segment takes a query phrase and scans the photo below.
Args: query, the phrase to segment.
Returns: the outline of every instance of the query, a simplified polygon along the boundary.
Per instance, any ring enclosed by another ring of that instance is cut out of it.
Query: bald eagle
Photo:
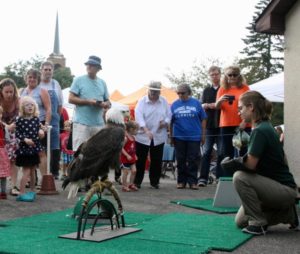
[[[111,168],[119,168],[120,160],[120,155],[124,142],[125,135],[124,120],[123,114],[118,109],[111,108],[106,113],[106,126],[80,146],[75,153],[73,159],[68,168],[68,176],[64,181],[61,188],[65,189],[68,184],[71,183],[71,185],[68,198],[76,196],[82,181],[88,178],[93,177],[97,179],[101,176],[101,181],[107,180],[110,167]]]

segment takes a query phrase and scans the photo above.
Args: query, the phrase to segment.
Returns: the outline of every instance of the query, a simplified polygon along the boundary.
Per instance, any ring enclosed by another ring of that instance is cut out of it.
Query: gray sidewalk
[[[157,190],[150,188],[148,176],[146,173],[144,182],[141,189],[137,192],[121,192],[121,185],[115,184],[119,192],[125,211],[132,211],[148,213],[162,213],[177,212],[203,214],[213,214],[206,211],[198,210],[169,203],[171,200],[180,199],[196,199],[213,198],[217,186],[213,184],[199,190],[192,190],[188,189],[180,190],[176,189],[176,181],[173,177],[161,179],[161,188]],[[62,181],[56,180],[56,187],[59,192],[59,195],[38,195],[36,201],[32,203],[20,202],[16,202],[14,197],[8,195],[8,200],[0,200],[0,222],[11,219],[28,216],[40,213],[56,211],[74,207],[76,200],[68,200],[67,197],[68,192],[60,190]],[[258,253],[263,254],[280,254],[284,253],[295,254],[300,253],[300,232],[295,232],[287,229],[287,225],[280,225],[271,227],[267,235],[253,238],[232,252],[235,254],[254,254]],[[213,251],[210,253],[229,253],[227,252]],[[114,179],[111,171],[110,179]],[[232,215],[219,215],[222,216],[234,216]]]

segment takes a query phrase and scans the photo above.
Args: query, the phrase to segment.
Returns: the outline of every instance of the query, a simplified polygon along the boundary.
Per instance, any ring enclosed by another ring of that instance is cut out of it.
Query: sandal
[[[123,186],[122,189],[123,192],[130,192],[131,191],[127,186]]]
[[[137,185],[136,187],[134,184],[130,184],[129,187],[130,190],[133,191],[138,191]]]
[[[20,193],[19,189],[15,186],[11,189],[10,194],[10,195],[14,196],[18,196]]]
[[[195,190],[199,190],[199,186],[198,188],[197,184],[191,184],[190,187],[190,189]]]
[[[185,184],[181,183],[178,183],[177,185],[177,189],[184,189],[185,188]]]

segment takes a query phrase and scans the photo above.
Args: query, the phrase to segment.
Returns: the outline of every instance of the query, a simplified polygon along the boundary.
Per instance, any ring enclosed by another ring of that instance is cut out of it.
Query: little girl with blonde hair
[[[33,201],[35,198],[35,171],[37,167],[40,162],[39,153],[42,149],[41,145],[40,140],[44,135],[38,116],[39,114],[38,107],[36,103],[32,98],[28,96],[21,97],[20,106],[20,113],[17,119],[16,124],[16,136],[20,141],[18,150],[16,152],[16,165],[23,168],[23,175],[20,184],[20,194],[17,198],[17,201]],[[30,184],[31,192],[25,193],[25,186],[30,178]]]

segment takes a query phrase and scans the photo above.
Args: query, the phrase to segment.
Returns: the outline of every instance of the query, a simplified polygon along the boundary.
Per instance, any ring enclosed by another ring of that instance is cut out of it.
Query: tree
[[[74,75],[71,74],[71,69],[67,67],[63,68],[59,68],[55,70],[53,74],[53,78],[57,80],[60,84],[62,89],[69,87],[70,87],[71,84],[73,80],[74,76]]]
[[[24,79],[24,77],[26,73],[30,68],[34,68],[35,69],[40,70],[41,66],[41,64],[45,61],[45,57],[40,56],[36,55],[37,56],[33,57],[28,60],[20,60],[16,63],[11,64],[7,66],[4,68],[5,72],[4,73],[0,75],[0,79],[6,78],[10,78],[14,80],[19,88],[27,86],[26,85]],[[71,73],[71,72],[70,68],[66,67],[67,68],[59,68],[55,70],[54,69],[53,78],[55,79],[59,82],[62,88],[65,88],[70,86],[72,82],[74,76]]]
[[[176,76],[173,72],[172,74],[170,69],[169,68],[169,73],[165,74],[165,75],[169,80],[174,88],[175,87],[180,84],[185,83],[191,84],[190,85],[192,89],[194,97],[200,98],[202,92],[204,88],[209,82],[208,71],[209,67],[213,65],[220,66],[221,66],[221,64],[220,60],[212,58],[209,58],[205,60],[200,62],[199,63],[196,59],[194,62],[191,71],[187,73],[183,72],[178,76]]]
[[[40,67],[43,61],[45,61],[45,58],[37,55],[36,56],[31,58],[28,60],[20,60],[17,62],[9,65],[4,68],[5,72],[1,75],[1,79],[4,78],[10,78],[14,80],[19,88],[21,87],[25,87],[26,86],[25,82],[24,77],[28,69],[32,68],[36,69],[40,69]]]
[[[238,60],[238,64],[241,68],[246,78],[248,84],[252,84],[261,80],[265,79],[269,77],[273,74],[282,72],[284,68],[283,48],[283,44],[284,40],[282,36],[278,35],[274,35],[259,33],[255,32],[255,22],[258,17],[261,13],[264,8],[269,4],[270,0],[260,0],[255,7],[256,10],[252,19],[252,21],[247,28],[249,31],[249,35],[247,35],[245,39],[242,39],[245,44],[245,48],[240,52],[244,57]],[[283,107],[282,103],[273,103],[273,115],[271,120],[274,125],[283,124]]]
[[[255,30],[255,22],[258,17],[262,11],[267,5],[271,0],[260,0],[255,7],[256,10],[252,19],[252,21],[247,28],[249,31],[249,35],[247,35],[245,39],[242,39],[245,44],[245,48],[240,52],[244,57],[239,60],[238,63],[242,70],[245,75],[248,84],[252,84],[256,82],[269,77],[273,74],[278,73],[283,71],[283,37],[278,35],[274,35],[258,33]]]

